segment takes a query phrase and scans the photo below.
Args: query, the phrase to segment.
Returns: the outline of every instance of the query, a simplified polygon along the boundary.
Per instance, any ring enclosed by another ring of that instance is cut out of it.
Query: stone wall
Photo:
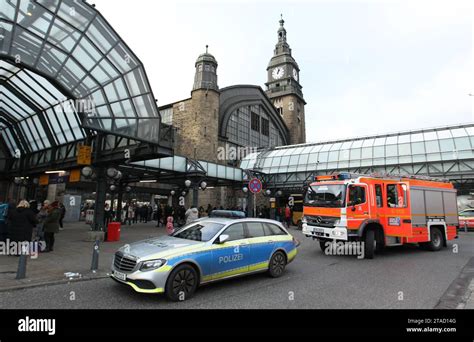
[[[176,135],[175,154],[195,159],[199,159],[213,162],[217,162],[218,126],[219,93],[213,90],[205,90],[199,89],[192,92],[192,98],[173,105],[173,125],[178,128]]]

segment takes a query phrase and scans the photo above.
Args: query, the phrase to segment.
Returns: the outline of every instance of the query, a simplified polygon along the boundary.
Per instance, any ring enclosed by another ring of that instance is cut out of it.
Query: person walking
[[[6,203],[0,202],[0,242],[5,242],[7,238],[7,228],[6,219],[8,211],[8,207],[9,207],[8,203]]]
[[[166,228],[167,232],[168,235],[172,235],[174,231],[174,221],[173,216],[169,216],[167,220]]]
[[[190,223],[198,219],[199,217],[199,213],[197,208],[193,207],[188,209],[185,214],[186,220],[186,224]]]
[[[292,214],[291,216],[291,210],[289,206],[287,205],[285,208],[285,219],[287,227],[289,230],[291,223],[292,219],[291,218]]]
[[[54,248],[55,238],[55,234],[59,232],[59,223],[61,216],[61,212],[58,201],[54,201],[50,206],[48,211],[48,215],[44,222],[44,228],[43,226],[45,236],[46,246],[45,252],[52,252]]]
[[[161,204],[158,204],[156,214],[157,225],[155,226],[159,228],[161,225],[161,219],[163,215],[162,214],[162,209]]]
[[[60,227],[59,230],[64,230],[63,224],[63,220],[65,216],[66,212],[66,209],[63,203],[61,203],[60,202],[59,207],[61,214],[59,222]]]
[[[128,207],[128,217],[127,215],[128,220],[128,224],[130,225],[133,223],[131,222],[136,223],[135,212],[135,208],[131,203]]]
[[[32,240],[33,229],[38,222],[36,216],[30,208],[29,203],[25,200],[21,200],[15,209],[10,209],[7,214],[8,228],[8,235],[11,242],[21,243],[26,242],[31,242]],[[22,254],[19,249],[17,255]]]
[[[112,212],[110,207],[108,203],[105,203],[104,210],[104,224],[106,228],[112,219]]]

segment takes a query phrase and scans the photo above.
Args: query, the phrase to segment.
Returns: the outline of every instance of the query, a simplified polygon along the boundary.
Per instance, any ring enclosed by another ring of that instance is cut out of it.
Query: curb
[[[84,276],[80,278],[66,279],[61,279],[49,281],[45,281],[38,283],[17,285],[8,287],[0,288],[0,293],[5,292],[14,291],[39,287],[47,286],[56,285],[86,281],[96,280],[108,278],[110,276],[106,274],[99,274],[95,276]]]
[[[469,299],[473,294],[471,293],[470,286],[474,279],[474,257],[472,257],[466,264],[459,275],[451,284],[440,299],[434,309],[464,309]]]

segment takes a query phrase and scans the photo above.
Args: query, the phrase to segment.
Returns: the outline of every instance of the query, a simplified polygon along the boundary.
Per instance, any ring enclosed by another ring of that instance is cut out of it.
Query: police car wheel
[[[286,265],[286,258],[284,254],[280,251],[276,251],[278,252],[274,253],[270,261],[269,268],[269,275],[274,278],[280,277],[283,273],[285,269]]]
[[[174,269],[171,273],[168,279],[166,286],[166,295],[170,300],[175,301],[183,301],[187,299],[192,297],[197,288],[198,284],[198,277],[197,273],[194,268],[188,265],[181,265]]]

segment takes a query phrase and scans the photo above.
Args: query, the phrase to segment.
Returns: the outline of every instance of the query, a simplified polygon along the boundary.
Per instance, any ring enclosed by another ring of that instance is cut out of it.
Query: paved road
[[[454,254],[451,241],[450,247],[439,252],[427,252],[411,246],[394,247],[372,260],[359,260],[354,257],[328,256],[322,254],[317,243],[301,236],[300,232],[292,230],[293,234],[302,241],[299,254],[295,261],[289,265],[284,276],[278,279],[272,279],[263,274],[240,278],[205,286],[199,289],[194,298],[182,303],[170,303],[161,295],[146,295],[136,293],[129,288],[116,283],[109,279],[105,279],[42,287],[0,293],[0,308],[134,308],[141,309],[172,308],[322,308],[328,309],[353,308],[402,308],[406,309],[421,308],[433,308],[450,285],[474,253],[474,234],[461,234],[461,239],[454,241],[459,247],[459,252]]]

